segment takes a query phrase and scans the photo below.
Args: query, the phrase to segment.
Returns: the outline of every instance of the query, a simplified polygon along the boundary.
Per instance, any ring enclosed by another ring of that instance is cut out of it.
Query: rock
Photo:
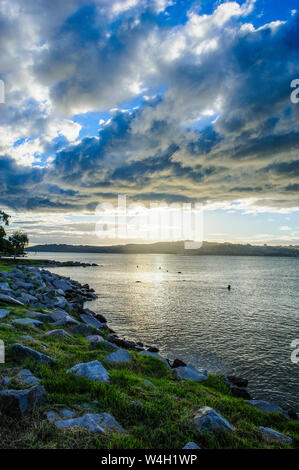
[[[37,407],[44,405],[46,402],[46,393],[44,387],[38,385],[31,388],[24,390],[5,390],[0,393],[0,404],[5,414],[12,416],[20,416],[25,415],[30,413]]]
[[[3,327],[14,328],[14,326],[9,324],[4,323],[0,323],[0,327]]]
[[[105,342],[104,338],[102,336],[98,335],[89,335],[91,336],[87,336],[86,339],[87,340],[90,342],[91,346],[95,347],[99,345],[100,344],[104,344]]]
[[[11,378],[7,376],[3,377],[2,382],[2,384],[5,388],[10,382]]]
[[[68,313],[61,309],[55,309],[57,310],[47,312],[47,314],[51,317],[54,322],[65,319],[68,315]]]
[[[196,443],[192,442],[188,442],[182,449],[200,449],[200,448]]]
[[[112,416],[107,413],[95,414],[89,413],[85,413],[82,417],[65,420],[61,420],[54,423],[56,427],[63,429],[67,429],[75,427],[79,427],[84,428],[88,430],[93,433],[124,433],[124,429]]]
[[[192,365],[187,365],[189,366],[182,367],[178,367],[174,369],[174,372],[177,378],[184,379],[192,380],[197,382],[201,382],[208,379],[208,375],[206,370],[204,369],[198,369]]]
[[[101,323],[100,321],[90,315],[82,314],[81,313],[80,317],[82,321],[88,325],[94,327],[92,328],[97,328],[101,329],[102,328],[106,328],[106,324]]]
[[[67,307],[68,303],[68,302],[65,298],[65,297],[60,296],[62,297],[55,297],[54,300],[54,306],[60,308],[62,308],[63,309]]]
[[[74,416],[75,414],[75,412],[66,408],[64,408],[60,410],[60,413],[63,418],[70,418]]]
[[[153,383],[146,379],[143,380],[145,381],[143,381],[145,385],[149,386],[150,387],[155,387],[155,385]]]
[[[137,401],[133,401],[132,404],[134,404],[134,405],[139,407],[143,406],[143,402],[139,401],[141,400],[135,400]]]
[[[18,295],[19,302],[20,300],[23,304],[28,305],[37,303],[38,301],[37,297],[31,295],[27,293],[22,293],[19,297]]]
[[[11,290],[9,284],[6,282],[0,282],[0,289],[3,290]]]
[[[176,359],[173,361],[172,368],[182,367],[186,367],[188,365],[185,362],[179,359]]]
[[[17,359],[24,359],[28,357],[32,359],[41,364],[52,365],[56,364],[56,360],[53,358],[37,351],[17,343],[16,343],[12,345],[11,351],[12,355]]]
[[[194,419],[194,423],[198,431],[209,431],[220,430],[228,432],[233,432],[234,430],[233,426],[229,422],[213,409],[207,406],[204,406],[197,411]]]
[[[57,289],[61,289],[63,291],[72,291],[73,289],[72,285],[69,283],[63,280],[58,279],[53,282],[54,287]]]
[[[33,375],[29,369],[23,369],[17,374],[17,378],[22,382],[27,385],[37,385],[40,383],[40,379],[39,379]]]
[[[63,329],[56,329],[51,331],[50,331],[46,333],[46,336],[50,337],[59,338],[69,338],[72,336]]]
[[[269,413],[277,412],[284,413],[283,409],[280,407],[276,405],[266,401],[260,400],[249,400],[246,402],[252,406],[259,408],[261,411]]]
[[[265,441],[270,442],[292,443],[292,438],[278,432],[270,428],[260,426],[259,429],[262,435],[262,437]]]
[[[75,373],[76,376],[81,377],[85,377],[90,380],[101,382],[108,382],[110,378],[108,373],[101,363],[97,360],[89,362],[77,364],[67,371],[69,373]]]
[[[48,422],[52,422],[60,418],[60,416],[57,412],[53,411],[49,411],[46,413],[46,417],[48,421]]]
[[[111,363],[127,363],[131,361],[131,355],[129,351],[121,349],[118,349],[118,350],[108,355],[104,360]]]
[[[101,314],[96,312],[90,311],[92,310],[85,308],[87,309],[83,309],[82,312],[84,314],[90,315],[97,318],[101,323],[107,323],[107,321],[105,317]]]
[[[51,325],[59,326],[63,326],[71,324],[74,325],[79,325],[80,323],[71,316],[69,315],[68,315],[62,319],[55,322]]]
[[[42,325],[43,324],[41,321],[30,318],[21,318],[13,320],[12,319],[12,323],[19,324],[17,325],[22,325],[34,327],[38,327]]]
[[[241,398],[248,400],[252,400],[250,399],[252,398],[248,391],[244,388],[239,387],[235,386],[232,386],[231,389],[232,394],[234,397]]]
[[[239,387],[245,387],[245,389],[248,385],[248,380],[243,378],[238,377],[238,376],[231,375],[227,377],[230,382],[235,385]]]
[[[168,368],[170,368],[170,366],[166,359],[162,357],[162,356],[157,353],[151,352],[146,350],[139,353],[141,355],[149,357],[155,357],[157,359],[162,360],[167,367]]]
[[[87,336],[91,336],[94,334],[94,330],[89,326],[82,323],[78,325],[70,327],[69,330],[72,334],[77,335]]]
[[[41,313],[40,312],[32,311],[27,311],[26,314],[28,317],[33,318],[40,321],[44,323],[53,322],[53,320],[50,315]]]
[[[107,349],[113,350],[118,349],[118,346],[108,341],[106,341],[105,340],[104,345]]]
[[[24,306],[24,303],[10,296],[2,294],[0,294],[0,302],[2,302],[15,305]]]
[[[13,288],[16,289],[22,289],[29,290],[34,288],[32,287],[34,287],[32,283],[28,283],[23,281],[18,280],[13,283]]]
[[[151,352],[158,353],[159,351],[160,350],[156,347],[154,347],[150,346],[149,348],[148,346],[148,351]]]
[[[31,341],[36,342],[36,341],[32,336],[28,335],[22,335],[21,337],[26,340],[27,340]]]
[[[0,309],[0,319],[3,319],[4,318],[11,313],[11,310],[5,309]]]

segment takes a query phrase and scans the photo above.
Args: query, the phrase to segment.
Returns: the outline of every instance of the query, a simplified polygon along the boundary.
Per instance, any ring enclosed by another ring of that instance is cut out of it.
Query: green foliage
[[[9,236],[7,236],[7,233],[4,227],[9,225],[10,216],[3,211],[0,211],[0,254],[14,255],[14,257],[24,255],[24,248],[28,245],[29,241],[27,234],[20,231],[15,231]]]

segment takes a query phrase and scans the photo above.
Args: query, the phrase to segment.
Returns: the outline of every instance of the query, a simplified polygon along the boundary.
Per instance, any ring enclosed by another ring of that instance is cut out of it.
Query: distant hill
[[[158,242],[150,244],[134,244],[103,246],[75,245],[57,244],[49,244],[32,246],[26,249],[27,252],[54,252],[87,253],[107,253],[138,254],[174,254],[201,255],[242,256],[278,256],[299,257],[299,246],[259,246],[248,244],[217,243],[209,242],[203,242],[201,249],[191,250],[184,249],[184,242]]]

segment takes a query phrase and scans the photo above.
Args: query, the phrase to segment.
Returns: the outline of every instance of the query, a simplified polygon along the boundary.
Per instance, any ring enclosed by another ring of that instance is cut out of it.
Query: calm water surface
[[[298,281],[299,259],[285,258],[196,256],[164,255],[76,254],[70,253],[38,253],[35,257],[62,260],[74,260],[97,263],[102,266],[87,268],[56,268],[51,271],[73,278],[94,288],[99,296],[97,300],[88,303],[88,307],[105,315],[111,327],[121,336],[158,346],[162,354],[172,359],[177,357],[194,364],[208,369],[212,372],[237,373],[248,378],[253,398],[267,399],[285,406],[293,406],[299,413],[299,365],[291,362],[291,341],[299,337],[298,324]],[[231,291],[226,290],[229,283],[232,287]]]

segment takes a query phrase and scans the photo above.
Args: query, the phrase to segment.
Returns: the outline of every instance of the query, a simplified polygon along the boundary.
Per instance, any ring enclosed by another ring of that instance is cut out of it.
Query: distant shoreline
[[[26,248],[26,252],[69,253],[83,253],[124,254],[170,254],[200,256],[210,255],[219,256],[241,256],[292,257],[299,257],[299,246],[271,246],[265,245],[261,246],[248,244],[244,245],[238,244],[204,242],[201,248],[193,250],[185,249],[184,242],[160,242],[151,244],[135,244],[119,245],[101,246],[53,244],[38,245]]]

